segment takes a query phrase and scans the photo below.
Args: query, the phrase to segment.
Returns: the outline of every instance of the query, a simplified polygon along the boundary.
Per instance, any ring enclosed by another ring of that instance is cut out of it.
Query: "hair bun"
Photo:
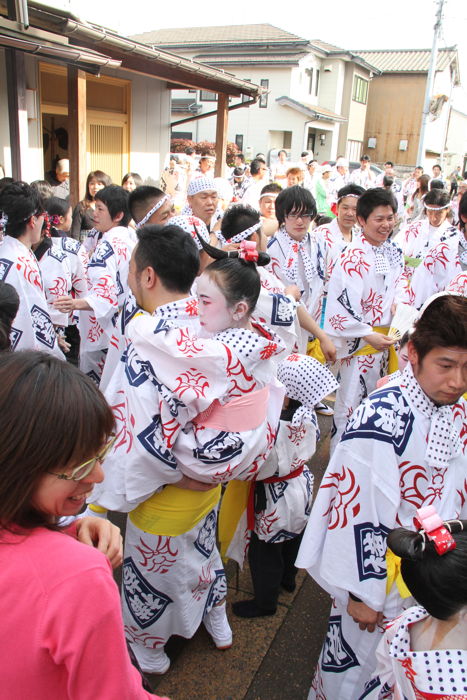
[[[423,536],[420,532],[416,532],[403,528],[396,528],[389,533],[387,540],[387,545],[395,554],[403,559],[419,560],[422,558],[425,547],[425,541]]]

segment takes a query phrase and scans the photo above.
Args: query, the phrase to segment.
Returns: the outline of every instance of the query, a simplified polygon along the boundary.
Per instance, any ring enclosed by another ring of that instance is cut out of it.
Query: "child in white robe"
[[[422,698],[466,699],[467,693],[467,520],[442,521],[432,506],[417,511],[422,528],[418,533],[398,527],[388,535],[388,545],[397,556],[401,557],[401,572],[405,583],[419,605],[409,608],[389,624],[376,652],[377,660],[376,676],[369,684],[369,694],[363,697],[381,700],[418,700]]]

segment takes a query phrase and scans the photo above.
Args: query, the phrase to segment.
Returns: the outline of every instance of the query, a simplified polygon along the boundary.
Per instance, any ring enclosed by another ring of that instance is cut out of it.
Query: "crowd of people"
[[[467,656],[467,191],[448,191],[438,172],[428,181],[419,167],[403,184],[397,181],[391,161],[377,178],[366,155],[352,174],[344,157],[321,167],[309,152],[293,165],[283,150],[271,170],[260,153],[248,166],[240,153],[228,179],[214,177],[212,153],[184,166],[173,156],[156,186],[129,172],[118,186],[100,169],[88,174],[84,199],[73,208],[66,193],[68,162],[57,163],[54,182],[0,181],[0,412],[4,447],[0,456],[0,535],[2,642],[10,651],[0,660],[4,698],[153,698],[143,674],[166,674],[171,662],[165,648],[172,634],[191,638],[203,623],[218,651],[233,645],[224,561],[248,562],[255,594],[232,605],[231,613],[246,620],[275,614],[281,590],[294,591],[298,568],[304,568],[332,598],[328,630],[309,694],[311,700],[466,697]],[[317,414],[333,415],[329,465],[313,500],[314,475],[308,464],[321,438]],[[109,512],[127,513],[125,542],[107,517]],[[113,581],[111,566],[123,566],[121,597]]]

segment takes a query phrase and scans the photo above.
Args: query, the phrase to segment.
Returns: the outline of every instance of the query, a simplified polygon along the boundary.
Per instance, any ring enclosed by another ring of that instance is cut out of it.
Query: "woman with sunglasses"
[[[0,673],[3,700],[22,698],[73,700],[136,700],[155,697],[142,688],[140,674],[130,663],[124,638],[118,589],[113,579],[110,563],[99,550],[77,541],[78,519],[67,527],[61,527],[62,517],[78,514],[95,484],[103,479],[102,462],[110,444],[114,421],[111,410],[91,381],[71,365],[44,353],[27,351],[0,354],[0,430],[2,437],[0,461],[0,614],[2,621],[0,632]]]

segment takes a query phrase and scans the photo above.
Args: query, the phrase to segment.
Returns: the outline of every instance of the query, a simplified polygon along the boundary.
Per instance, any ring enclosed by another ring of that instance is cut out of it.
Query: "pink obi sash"
[[[260,390],[257,390],[233,399],[229,402],[223,405],[216,399],[206,410],[196,416],[192,422],[208,428],[212,428],[228,432],[240,432],[250,430],[254,430],[264,423],[267,415],[267,408],[269,397],[269,385]]]

